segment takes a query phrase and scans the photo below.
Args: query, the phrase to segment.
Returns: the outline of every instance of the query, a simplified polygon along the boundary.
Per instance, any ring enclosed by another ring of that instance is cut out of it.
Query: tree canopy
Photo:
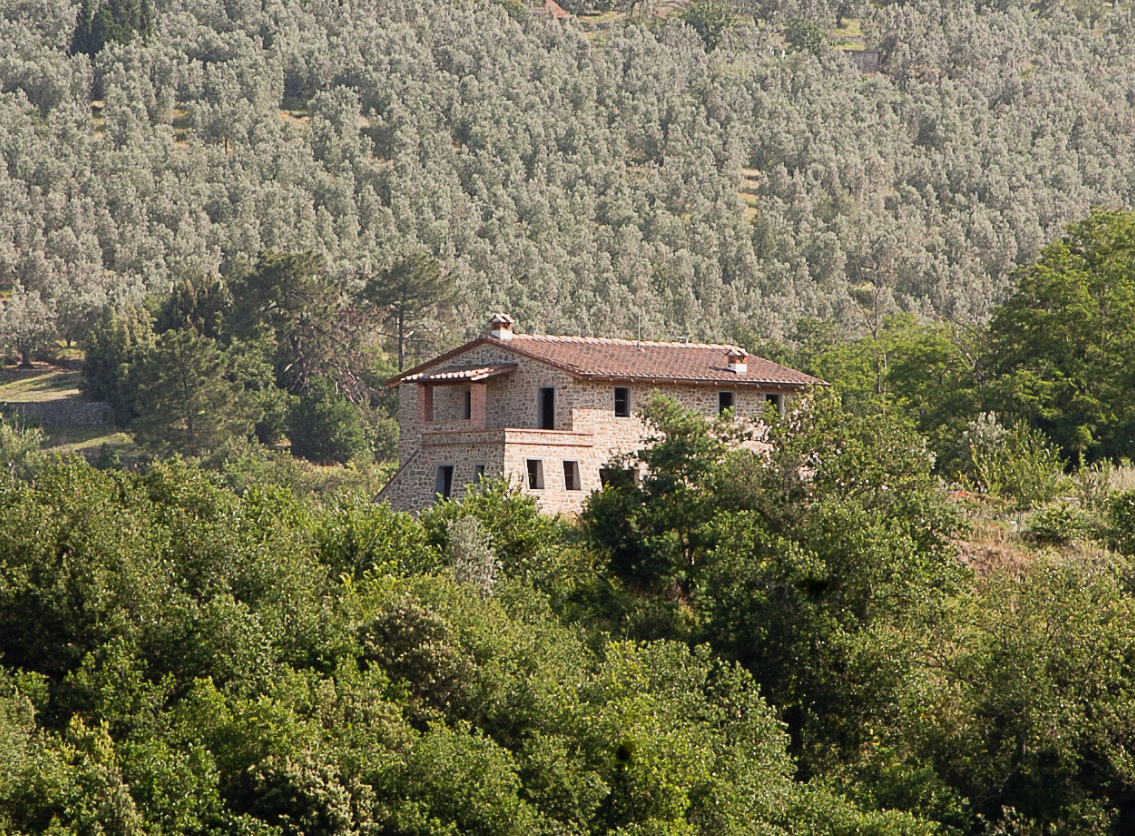
[[[79,11],[74,3],[3,0],[0,9],[0,148],[6,174],[0,185],[0,286],[40,294],[54,338],[82,339],[102,305],[123,309],[199,275],[228,275],[266,253],[312,253],[325,260],[325,278],[343,298],[357,298],[367,280],[411,252],[436,260],[457,294],[456,314],[443,329],[427,310],[410,355],[432,353],[474,335],[486,311],[506,310],[532,332],[727,340],[739,322],[774,340],[788,337],[801,317],[829,319],[861,333],[864,299],[871,298],[872,322],[897,311],[979,325],[1008,293],[1013,267],[1030,261],[1093,205],[1128,206],[1134,202],[1128,78],[1135,60],[1130,19],[1118,10],[1081,22],[1059,5],[1034,12],[1022,4],[882,4],[857,11],[864,46],[880,54],[881,72],[863,77],[830,30],[839,2],[734,3],[732,23],[711,51],[687,23],[629,15],[616,26],[592,33],[584,22],[509,17],[498,4],[369,0],[346,7],[303,2],[163,2],[152,15],[152,35],[111,42],[92,56],[70,50]],[[116,0],[85,7],[132,15],[146,4]],[[830,47],[795,37],[810,27],[829,36]]]
[[[1082,454],[1089,459],[1135,457],[1135,215],[1128,211],[1096,209],[1086,219],[1069,225],[1063,238],[1044,249],[1038,261],[1017,271],[1015,293],[997,309],[990,324],[990,368],[999,377],[995,387],[1004,409],[1032,421],[1071,455]]]

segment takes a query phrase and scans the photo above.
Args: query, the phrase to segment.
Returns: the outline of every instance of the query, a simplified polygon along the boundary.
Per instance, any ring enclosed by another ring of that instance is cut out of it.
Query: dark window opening
[[[600,481],[602,487],[623,488],[633,487],[635,483],[635,471],[631,469],[607,468],[600,468]]]
[[[781,396],[778,394],[766,394],[766,401],[767,405],[775,409],[779,412],[781,409]]]
[[[473,477],[472,484],[476,486],[485,480],[486,464],[475,464],[473,468]]]
[[[452,490],[454,470],[454,465],[438,465],[435,478],[435,495],[444,499],[449,499],[452,494]]]
[[[577,461],[563,461],[564,477],[564,482],[565,490],[572,491],[581,491],[580,469]]]
[[[555,430],[555,389],[552,387],[542,387],[539,391],[539,403],[538,428],[546,430]]]
[[[543,460],[526,459],[528,479],[528,488],[534,490],[542,490],[544,486]]]
[[[616,387],[614,390],[614,413],[616,417],[630,417],[630,404],[629,389],[624,387]]]
[[[734,394],[731,392],[719,392],[718,400],[719,402],[719,413],[723,413],[734,408]]]
[[[465,390],[463,394],[464,396],[464,420],[470,420],[472,416],[471,403],[471,390]]]

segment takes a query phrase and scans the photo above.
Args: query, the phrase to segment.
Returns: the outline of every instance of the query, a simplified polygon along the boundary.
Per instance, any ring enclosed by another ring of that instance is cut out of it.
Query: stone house
[[[418,511],[432,504],[438,496],[458,498],[483,478],[505,475],[537,499],[539,509],[548,513],[578,514],[587,494],[614,478],[625,478],[622,472],[607,470],[612,456],[639,450],[649,432],[634,410],[655,391],[707,415],[732,408],[737,415],[760,417],[770,405],[783,411],[788,400],[803,389],[823,381],[746,353],[735,346],[520,334],[513,331],[513,318],[499,313],[491,319],[490,333],[388,380],[386,385],[399,387],[399,470],[377,498],[400,510]]]

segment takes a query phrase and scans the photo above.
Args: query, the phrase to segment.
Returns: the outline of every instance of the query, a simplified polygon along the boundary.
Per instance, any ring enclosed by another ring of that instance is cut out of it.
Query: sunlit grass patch
[[[46,366],[39,366],[28,370],[10,367],[0,370],[0,402],[15,403],[41,402],[79,397],[79,388],[80,372]]]

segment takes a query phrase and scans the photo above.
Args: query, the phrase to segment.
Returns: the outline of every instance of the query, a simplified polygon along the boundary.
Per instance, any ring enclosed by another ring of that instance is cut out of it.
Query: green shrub
[[[311,382],[291,411],[289,433],[293,454],[317,463],[335,463],[344,464],[368,450],[367,439],[363,428],[361,410],[333,389],[330,383],[321,378]]]
[[[720,42],[726,30],[732,27],[734,20],[734,14],[729,4],[713,0],[701,0],[685,7],[677,16],[685,23],[695,30],[703,42],[707,51],[715,49]]]
[[[992,496],[1013,498],[1015,510],[1022,512],[1039,506],[1057,496],[1065,480],[1059,451],[1042,432],[1033,429],[1021,421],[1008,428],[1000,424],[997,414],[988,413],[971,422],[962,440],[969,447],[971,480],[977,489]]]
[[[108,402],[114,411],[116,424],[121,427],[127,426],[136,414],[135,406],[137,384],[131,372],[133,366],[155,343],[149,314],[142,308],[128,309],[120,313],[108,306],[100,312],[82,344],[84,359],[80,389],[86,399]]]
[[[1067,505],[1062,505],[1043,509],[1031,518],[1027,534],[1029,538],[1038,545],[1066,545],[1090,532],[1090,523],[1083,513]]]
[[[784,30],[784,37],[787,44],[795,51],[807,51],[818,56],[826,40],[823,31],[812,21],[802,18],[789,21]]]
[[[1124,555],[1135,555],[1135,490],[1130,490],[1114,495],[1110,503],[1108,518],[1110,533],[1111,547]]]
[[[0,414],[0,484],[4,481],[16,482],[30,480],[42,465],[45,459],[42,449],[47,437],[42,429],[26,425],[18,416],[13,418]]]

